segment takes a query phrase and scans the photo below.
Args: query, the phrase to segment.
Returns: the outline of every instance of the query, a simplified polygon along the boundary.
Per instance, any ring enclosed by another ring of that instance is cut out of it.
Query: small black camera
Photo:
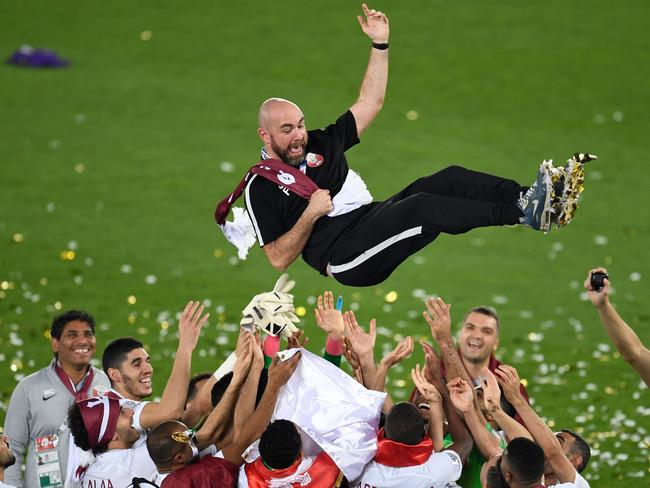
[[[590,282],[592,289],[598,292],[604,287],[604,279],[608,279],[609,277],[607,273],[598,271],[591,273]]]

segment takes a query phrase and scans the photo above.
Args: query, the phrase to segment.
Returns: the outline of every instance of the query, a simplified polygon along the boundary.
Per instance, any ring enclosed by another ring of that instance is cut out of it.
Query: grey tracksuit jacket
[[[18,487],[39,488],[36,459],[34,452],[34,440],[38,437],[57,433],[64,423],[69,408],[74,402],[74,398],[58,377],[54,369],[55,359],[50,365],[24,378],[16,387],[11,397],[5,420],[4,431],[9,438],[9,444],[16,457],[16,464],[5,471],[5,483]],[[68,459],[69,431],[66,427],[59,435],[58,453],[63,480],[65,479]],[[110,389],[110,383],[103,371],[93,367],[94,377],[87,396],[95,396]],[[24,480],[21,470],[24,462],[25,471]]]

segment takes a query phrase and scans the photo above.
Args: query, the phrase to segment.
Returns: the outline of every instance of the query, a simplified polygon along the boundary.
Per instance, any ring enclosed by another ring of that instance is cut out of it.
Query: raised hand
[[[258,346],[253,335],[249,332],[244,332],[241,344],[240,353],[237,357],[233,370],[233,375],[232,382],[237,385],[241,384],[248,374],[253,360],[255,356],[255,350]]]
[[[192,352],[196,347],[201,330],[209,318],[209,313],[202,315],[205,307],[198,302],[190,301],[183,310],[179,324],[179,348],[186,348]]]
[[[412,337],[408,336],[400,341],[398,343],[394,350],[385,355],[381,360],[381,364],[388,368],[392,367],[396,364],[400,362],[407,357],[409,357],[413,351],[414,346],[414,342]]]
[[[483,398],[487,411],[492,414],[500,409],[500,405],[501,391],[495,375],[487,368],[483,368],[480,379],[483,392]]]
[[[436,403],[442,403],[442,398],[440,393],[432,383],[428,382],[424,374],[424,368],[421,369],[419,364],[416,364],[416,368],[411,370],[411,376],[415,386],[429,404]]]
[[[428,382],[440,381],[441,377],[441,361],[434,349],[430,344],[421,338],[419,342],[423,350],[425,361],[425,366],[423,370],[423,373]]]
[[[502,364],[494,372],[498,382],[502,386],[505,397],[514,406],[523,399],[520,393],[520,379],[517,371],[514,367]]]
[[[275,356],[269,368],[268,379],[268,385],[272,388],[279,388],[287,383],[287,382],[297,367],[301,357],[301,352],[299,351],[290,358],[284,361],[282,361],[278,355]]]
[[[439,343],[451,337],[451,322],[450,311],[451,305],[445,303],[441,297],[431,298],[426,301],[426,306],[428,311],[423,312],[423,315],[430,328],[433,338]]]
[[[295,348],[305,348],[309,341],[309,339],[302,330],[299,330],[291,336],[287,338],[288,345],[288,349]]]
[[[452,379],[447,385],[452,402],[457,410],[463,414],[465,414],[474,408],[474,396],[471,388],[466,381],[459,377]]]
[[[364,33],[375,43],[387,43],[389,38],[389,21],[385,14],[379,11],[373,9],[369,9],[367,5],[363,2],[362,6],[363,16],[359,15],[358,20]]]
[[[344,325],[343,316],[341,312],[335,308],[333,295],[331,291],[325,291],[323,295],[318,297],[317,303],[317,307],[314,311],[315,316],[318,327],[325,331],[330,339],[335,340],[339,340],[343,338],[344,332]]]
[[[611,282],[606,277],[603,281],[604,285],[600,291],[596,291],[591,285],[591,274],[597,272],[607,273],[607,269],[600,267],[590,270],[584,282],[584,287],[587,291],[588,296],[593,305],[597,308],[604,306],[609,300],[609,296],[611,292]]]
[[[374,356],[374,349],[376,338],[376,324],[375,319],[371,319],[369,327],[369,333],[365,333],[363,329],[359,325],[353,311],[348,311],[343,314],[344,323],[346,334],[346,341],[352,349],[356,355],[360,358],[368,356]]]

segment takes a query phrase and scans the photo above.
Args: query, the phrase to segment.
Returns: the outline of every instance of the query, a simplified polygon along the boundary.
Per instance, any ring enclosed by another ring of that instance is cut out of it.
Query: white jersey
[[[420,465],[405,467],[392,467],[379,464],[373,460],[367,464],[360,477],[350,484],[351,488],[363,488],[369,486],[374,486],[384,488],[401,488],[405,486],[412,488],[444,488],[460,477],[462,469],[462,462],[459,455],[455,452],[450,450],[446,450],[438,453],[432,453],[428,460]]]
[[[576,472],[576,477],[573,483],[567,482],[569,483],[558,483],[550,488],[590,488],[589,484],[580,474]]]
[[[81,478],[81,488],[125,488],[132,483],[133,476],[153,480],[157,472],[156,466],[149,456],[146,445],[137,448],[125,449],[114,449],[98,455],[95,462],[91,464]]]
[[[112,388],[109,393],[111,393],[120,399],[120,405],[133,410],[132,427],[138,431],[140,435],[140,437],[132,447],[135,449],[146,443],[147,431],[142,426],[140,421],[142,412],[144,408],[149,402],[147,401],[142,401],[127,399],[125,398]]]
[[[16,488],[12,485],[10,485],[3,483],[5,482],[0,481],[0,488]]]

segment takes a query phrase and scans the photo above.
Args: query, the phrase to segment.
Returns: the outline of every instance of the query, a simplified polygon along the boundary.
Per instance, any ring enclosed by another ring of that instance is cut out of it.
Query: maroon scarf
[[[318,186],[307,176],[298,169],[274,158],[260,161],[249,169],[247,173],[232,193],[218,204],[215,210],[215,219],[219,225],[224,225],[231,208],[235,201],[240,197],[253,174],[257,174],[277,184],[286,188],[297,195],[305,199],[309,199],[312,194],[318,189]]]
[[[60,365],[59,367],[58,361],[55,361],[55,372],[63,384],[74,397],[76,402],[88,398],[88,392],[90,389],[94,376],[94,372],[91,365],[88,372],[81,381],[81,388],[77,391],[72,381]]]

